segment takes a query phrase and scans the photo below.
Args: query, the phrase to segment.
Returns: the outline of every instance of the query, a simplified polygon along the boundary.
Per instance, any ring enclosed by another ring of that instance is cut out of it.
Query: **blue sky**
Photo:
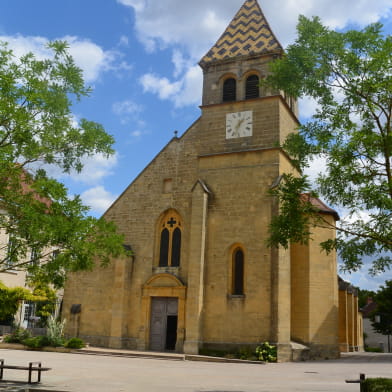
[[[85,162],[85,169],[82,174],[63,177],[58,173],[53,173],[67,185],[71,193],[80,194],[85,203],[90,206],[93,214],[99,216],[164,146],[173,136],[175,129],[181,135],[198,117],[200,113],[198,106],[201,100],[202,74],[197,63],[218,38],[242,4],[243,0],[63,0],[1,0],[0,5],[0,40],[8,41],[17,55],[31,50],[39,56],[45,56],[45,44],[48,40],[63,39],[69,41],[71,53],[83,71],[87,83],[93,87],[93,94],[74,107],[75,118],[87,118],[101,123],[110,134],[114,135],[116,154],[108,160],[100,156],[94,157]],[[384,23],[386,33],[392,33],[392,0],[258,0],[272,28],[283,46],[293,42],[295,35],[295,27],[299,14],[320,16],[324,23],[334,28],[361,27],[378,20]],[[370,280],[363,272],[348,277],[355,283],[363,287],[374,288],[385,280],[386,276]],[[311,101],[302,101],[302,122],[310,115],[313,105]],[[313,173],[322,167],[322,163],[315,163],[312,168]]]

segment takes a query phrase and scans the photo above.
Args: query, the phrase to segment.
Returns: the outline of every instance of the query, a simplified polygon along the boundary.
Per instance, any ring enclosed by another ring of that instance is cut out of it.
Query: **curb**
[[[157,359],[161,359],[183,361],[215,362],[216,363],[230,363],[253,364],[262,365],[267,364],[263,361],[256,361],[236,359],[217,357],[198,355],[182,354],[174,354],[139,352],[141,353],[135,352],[108,351],[104,351],[89,349],[82,349],[73,351],[71,352],[76,354],[93,355],[110,356],[123,357],[136,358]]]

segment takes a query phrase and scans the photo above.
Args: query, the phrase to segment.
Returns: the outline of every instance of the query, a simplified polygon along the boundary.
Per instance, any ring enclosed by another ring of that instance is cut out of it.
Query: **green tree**
[[[12,322],[13,318],[17,311],[22,300],[31,301],[42,301],[46,299],[46,297],[41,295],[35,295],[26,288],[20,287],[9,288],[0,281],[0,323],[4,322],[8,324],[8,323]]]
[[[284,175],[279,186],[272,191],[281,203],[281,214],[273,220],[271,227],[270,245],[288,247],[289,241],[305,243],[312,237],[312,230],[316,226],[331,227],[301,195],[305,193],[316,196],[320,195],[327,203],[348,213],[347,217],[337,226],[337,238],[320,244],[325,251],[338,250],[345,270],[354,271],[361,268],[364,258],[370,258],[372,262],[371,273],[383,272],[391,266],[392,234],[392,171],[391,167],[392,139],[392,37],[383,35],[381,24],[372,24],[360,31],[337,32],[324,27],[317,16],[311,19],[301,16],[297,27],[298,37],[294,43],[288,47],[285,55],[271,64],[271,74],[266,83],[296,98],[308,96],[317,102],[317,109],[311,121],[299,126],[299,131],[288,136],[283,147],[292,158],[293,163],[300,173],[316,158],[325,158],[326,171],[318,176],[313,185],[306,176]]]
[[[360,309],[364,307],[367,303],[367,302],[370,297],[373,301],[375,298],[376,294],[375,292],[371,290],[361,289],[358,287],[357,286],[358,294],[358,306]]]
[[[31,53],[17,59],[5,43],[0,43],[0,179],[0,228],[8,234],[9,242],[0,249],[0,273],[9,270],[28,270],[30,279],[34,282],[51,283],[58,287],[62,287],[67,272],[92,268],[95,259],[104,265],[109,263],[110,258],[125,254],[122,236],[117,235],[114,224],[88,216],[88,208],[83,205],[79,197],[69,197],[65,186],[49,176],[45,168],[54,166],[67,174],[73,170],[79,172],[83,169],[82,159],[99,153],[109,157],[112,153],[113,137],[107,134],[100,124],[83,119],[76,123],[71,110],[73,103],[90,94],[90,89],[85,86],[81,72],[68,52],[66,42],[55,41],[48,45],[53,54],[53,58],[40,60]]]
[[[35,314],[37,316],[40,318],[39,322],[39,326],[44,327],[47,325],[47,321],[49,317],[53,315],[55,311],[57,303],[57,298],[56,291],[47,285],[41,284],[43,283],[38,283],[36,287],[33,290],[33,295],[43,298],[45,298],[44,300],[36,301]]]
[[[390,280],[385,282],[385,286],[381,286],[377,292],[375,298],[377,305],[376,309],[372,317],[373,322],[372,323],[373,328],[379,333],[384,335],[388,335],[388,352],[391,352],[390,337],[392,334],[392,280]]]

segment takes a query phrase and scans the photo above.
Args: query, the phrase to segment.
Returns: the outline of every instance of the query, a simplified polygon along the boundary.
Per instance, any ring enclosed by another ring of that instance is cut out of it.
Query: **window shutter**
[[[225,80],[223,86],[223,102],[228,102],[237,100],[236,99],[236,81],[234,78],[230,78],[230,79]]]
[[[259,97],[259,77],[256,75],[252,75],[248,77],[246,81],[246,99],[257,98]]]

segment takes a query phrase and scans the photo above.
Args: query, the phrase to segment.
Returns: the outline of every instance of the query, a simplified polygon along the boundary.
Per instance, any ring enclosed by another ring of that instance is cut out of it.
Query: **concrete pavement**
[[[357,379],[360,373],[364,373],[369,377],[392,377],[392,355],[384,354],[362,353],[348,354],[339,360],[259,365],[259,364],[193,362],[180,359],[176,356],[172,358],[161,358],[131,357],[124,355],[124,350],[109,350],[112,354],[104,349],[98,349],[99,353],[87,355],[68,353],[58,353],[2,349],[0,353],[0,358],[4,358],[7,363],[23,365],[30,361],[41,361],[43,365],[51,367],[51,371],[43,373],[41,384],[29,387],[25,384],[27,372],[4,370],[5,380],[18,380],[22,383],[0,383],[0,391],[28,391],[105,392],[240,392],[306,391],[310,392],[327,391],[359,391],[359,384],[346,384],[345,379]]]

